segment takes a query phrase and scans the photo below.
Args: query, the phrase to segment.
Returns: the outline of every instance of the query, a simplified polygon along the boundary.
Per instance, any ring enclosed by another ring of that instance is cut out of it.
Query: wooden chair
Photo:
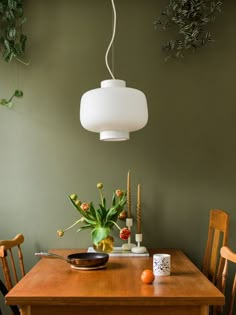
[[[0,278],[0,291],[4,297],[5,297],[5,296],[8,292],[7,288],[6,287],[2,281],[1,280]],[[16,315],[20,315],[20,311],[18,307],[16,305],[12,305],[8,307],[12,308],[11,309],[13,314]],[[2,314],[0,309],[0,315]]]
[[[25,272],[22,252],[21,249],[21,245],[24,241],[24,236],[21,234],[17,234],[14,239],[8,240],[0,240],[0,258],[6,287],[9,292],[13,287],[19,280],[18,274],[19,275],[20,273],[20,278],[24,276]]]
[[[229,223],[229,215],[225,211],[217,209],[210,210],[210,215],[208,231],[208,236],[203,260],[202,271],[207,278],[216,285],[217,268],[219,267],[222,270],[223,260],[220,255],[220,247],[228,245]]]
[[[221,256],[224,262],[223,267],[223,268],[218,267],[217,278],[217,286],[221,291],[221,292],[225,294],[226,282],[228,274],[228,262],[230,262],[235,263],[235,267],[236,265],[236,252],[234,252],[227,246],[223,246],[220,251]],[[236,274],[235,272],[233,283],[232,285],[231,296],[228,302],[230,303],[227,303],[227,297],[226,300],[226,304],[228,305],[229,304],[227,315],[233,315],[233,309],[236,292]],[[215,309],[214,314],[218,314],[216,315],[222,314],[223,310],[222,306],[217,308]]]

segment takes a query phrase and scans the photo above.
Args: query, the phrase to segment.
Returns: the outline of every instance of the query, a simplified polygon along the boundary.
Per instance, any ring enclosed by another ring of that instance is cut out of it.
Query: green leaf
[[[91,225],[89,224],[87,224],[82,226],[76,231],[79,232],[85,229],[90,229],[91,227]]]
[[[8,103],[9,102],[5,99],[1,99],[0,102],[1,105],[7,105]]]
[[[19,90],[15,90],[14,95],[14,96],[19,98],[23,96],[23,91]]]
[[[11,50],[10,46],[10,42],[6,39],[4,41],[4,45],[7,50],[10,51]]]
[[[106,217],[106,221],[110,220],[112,216],[116,213],[116,207],[112,207],[112,209],[111,207],[107,213]]]
[[[99,224],[101,224],[101,217],[99,213],[95,209],[92,202],[90,204],[90,212],[93,218],[97,220],[95,221]]]
[[[0,105],[7,106],[5,107],[11,108],[13,105],[14,104],[10,101],[5,99],[1,99],[0,101]]]
[[[112,206],[115,206],[116,201],[116,197],[115,192],[113,192],[112,199]]]
[[[8,5],[10,9],[15,9],[16,5],[15,1],[13,0],[8,0]]]
[[[27,39],[27,36],[23,34],[22,33],[20,37],[21,49],[23,53],[25,50],[26,43]]]
[[[88,223],[93,226],[96,226],[97,224],[96,220],[94,220],[84,216],[84,221]]]
[[[106,208],[106,200],[104,196],[103,201],[103,207]]]
[[[116,206],[111,207],[107,213],[106,217],[106,221],[113,220],[111,221],[116,221],[119,215],[122,211],[124,206],[126,203],[126,194],[124,194],[119,202],[119,203],[116,204]]]
[[[3,57],[6,62],[10,62],[12,59],[14,55],[15,54],[11,51],[5,50],[3,56]]]
[[[13,103],[11,102],[9,102],[5,105],[9,108],[11,108],[13,105]]]
[[[9,40],[14,40],[16,35],[16,29],[12,27],[11,26],[8,30],[7,36]]]
[[[12,24],[15,18],[13,10],[8,10],[4,13],[6,14],[6,17]]]
[[[27,21],[26,17],[23,17],[20,22],[20,25],[22,25]],[[18,14],[21,16],[23,14]]]
[[[91,236],[92,240],[95,245],[99,245],[97,244],[108,236],[110,232],[110,228],[102,227],[98,227],[94,228],[91,232]]]

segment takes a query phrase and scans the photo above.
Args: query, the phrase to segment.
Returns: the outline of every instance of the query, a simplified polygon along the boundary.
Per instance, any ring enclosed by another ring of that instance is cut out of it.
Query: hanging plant
[[[221,12],[222,1],[206,0],[169,0],[169,3],[162,12],[160,18],[154,22],[155,27],[160,26],[165,30],[170,29],[174,30],[176,33],[176,38],[170,40],[163,45],[162,49],[167,55],[166,59],[173,57],[179,58],[184,56],[186,52],[194,51],[199,48],[206,46],[208,43],[214,41],[208,28],[209,24],[215,21],[216,15]]]
[[[23,33],[22,26],[25,21],[24,13],[23,8],[23,0],[0,0],[0,52],[2,53],[2,57],[4,61],[9,62],[14,58],[18,61],[24,64],[27,64],[20,59],[23,55],[25,51],[25,47],[27,39],[27,36]],[[24,93],[20,90],[15,90],[12,96],[8,99],[1,99],[0,104],[8,107],[12,107],[12,99],[15,97],[22,97]]]
[[[9,108],[11,108],[13,105],[12,101],[14,97],[21,98],[23,96],[23,92],[20,90],[15,90],[15,91],[11,97],[7,100],[8,99],[1,99],[0,101],[0,105],[7,106]]]
[[[3,59],[7,62],[10,62],[15,57],[18,61],[25,51],[25,45],[27,40],[27,36],[23,33],[22,26],[26,19],[25,20],[23,9],[23,0],[0,0],[0,51],[1,49]]]

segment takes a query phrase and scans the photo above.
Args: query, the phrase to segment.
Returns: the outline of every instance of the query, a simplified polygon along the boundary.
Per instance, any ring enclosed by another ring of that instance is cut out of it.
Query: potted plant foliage
[[[213,0],[169,0],[169,2],[161,13],[161,17],[154,22],[155,27],[160,26],[165,30],[172,30],[176,35],[174,39],[171,39],[162,46],[162,50],[167,53],[167,59],[171,57],[183,57],[186,52],[191,52],[199,48],[206,46],[208,43],[213,41],[209,28],[209,24],[215,21],[216,15],[221,12],[221,8],[222,2]]]
[[[25,51],[25,47],[27,38],[23,31],[22,26],[26,20],[24,16],[23,5],[23,0],[0,0],[0,51],[2,55],[3,61],[10,62],[14,58],[18,61],[24,63],[20,58],[22,57]],[[9,99],[1,99],[0,104],[5,106],[12,107],[12,99],[15,97],[23,97],[23,92],[19,90],[15,90],[15,91]]]

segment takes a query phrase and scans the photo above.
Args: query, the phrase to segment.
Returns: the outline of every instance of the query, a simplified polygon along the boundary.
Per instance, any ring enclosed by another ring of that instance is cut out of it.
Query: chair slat
[[[208,273],[209,273],[208,277],[214,284],[215,282],[216,272],[218,259],[219,253],[220,247],[219,249],[220,238],[220,234],[221,232],[219,230],[215,229],[214,234],[212,245],[211,254],[209,265],[209,269]]]
[[[210,281],[212,281],[215,285],[217,277],[217,270],[220,265],[221,272],[223,269],[223,262],[219,252],[222,246],[228,245],[229,223],[229,215],[225,211],[218,209],[211,209],[210,214],[207,240],[204,255],[202,267],[202,271]]]
[[[236,264],[236,253],[231,250],[228,246],[223,246],[220,251],[221,258],[223,259],[224,263],[224,265],[223,270],[220,270],[220,266],[217,275],[217,286],[221,291],[224,295],[226,291],[226,285],[228,277],[229,262]],[[235,273],[234,280],[232,286],[231,293],[229,298],[226,297],[226,302],[229,306],[227,315],[233,315],[233,310],[236,292],[236,275]],[[215,306],[213,315],[218,314],[216,315],[224,313],[223,312],[223,308],[221,307],[216,307]]]
[[[13,288],[14,284],[15,284],[19,281],[18,270],[19,265],[20,275],[22,278],[25,274],[24,264],[23,257],[21,249],[21,245],[24,241],[24,236],[21,234],[17,234],[16,237],[11,240],[0,240],[0,259],[2,267],[5,283],[8,290],[9,291]]]

